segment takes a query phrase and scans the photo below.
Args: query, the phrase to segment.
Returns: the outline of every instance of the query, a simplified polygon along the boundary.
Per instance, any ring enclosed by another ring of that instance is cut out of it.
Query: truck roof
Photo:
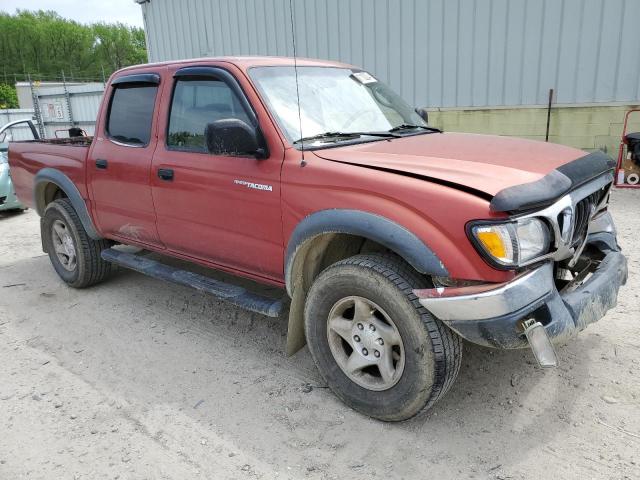
[[[205,57],[152,63],[129,66],[115,72],[116,77],[120,72],[129,72],[133,70],[147,69],[150,67],[158,67],[174,65],[190,65],[205,64],[213,62],[225,62],[233,64],[243,70],[258,66],[294,66],[294,58],[292,57],[266,56],[223,56],[219,57]],[[298,57],[295,60],[298,66],[340,67],[343,68],[356,68],[351,65],[339,62],[318,59],[302,58]]]

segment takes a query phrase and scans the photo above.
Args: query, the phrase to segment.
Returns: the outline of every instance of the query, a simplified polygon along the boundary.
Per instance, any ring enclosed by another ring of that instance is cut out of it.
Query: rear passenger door
[[[153,72],[122,76],[115,79],[105,93],[109,105],[101,115],[100,123],[96,130],[96,138],[89,153],[87,166],[88,180],[91,196],[93,213],[100,231],[105,235],[126,241],[162,247],[158,234],[149,178],[153,153],[157,143],[155,132],[155,106],[161,77]]]
[[[165,86],[166,109],[160,115],[167,123],[163,140],[158,146],[153,161],[152,186],[159,236],[168,249],[187,256],[263,278],[282,278],[282,233],[280,203],[280,171],[283,155],[282,147],[272,146],[269,158],[263,159],[240,155],[215,155],[208,152],[204,134],[207,124],[223,119],[237,119],[249,125],[258,125],[257,115],[236,78],[229,71],[215,67],[187,67],[173,72],[173,84],[169,92]]]

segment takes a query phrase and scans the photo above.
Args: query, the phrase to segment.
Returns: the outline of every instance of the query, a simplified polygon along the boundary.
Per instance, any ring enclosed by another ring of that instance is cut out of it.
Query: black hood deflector
[[[568,192],[593,179],[615,168],[615,162],[607,155],[601,151],[596,151],[559,167],[537,181],[505,188],[497,193],[490,202],[491,211],[502,212],[516,212],[529,210],[546,206],[556,201]]]

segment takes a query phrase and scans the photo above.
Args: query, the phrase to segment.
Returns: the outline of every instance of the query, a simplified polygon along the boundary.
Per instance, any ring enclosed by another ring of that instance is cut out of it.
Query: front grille
[[[597,207],[603,200],[609,189],[609,184],[581,200],[576,205],[574,211],[574,227],[571,246],[575,246],[581,244],[584,240],[587,234],[589,223]]]

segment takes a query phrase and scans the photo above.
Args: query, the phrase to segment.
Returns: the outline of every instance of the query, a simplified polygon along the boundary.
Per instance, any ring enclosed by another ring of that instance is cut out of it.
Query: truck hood
[[[514,186],[538,181],[559,167],[586,155],[582,150],[545,142],[498,136],[460,133],[433,133],[340,147],[323,149],[314,151],[316,155],[324,159],[401,173],[415,175],[493,196],[503,190]]]

